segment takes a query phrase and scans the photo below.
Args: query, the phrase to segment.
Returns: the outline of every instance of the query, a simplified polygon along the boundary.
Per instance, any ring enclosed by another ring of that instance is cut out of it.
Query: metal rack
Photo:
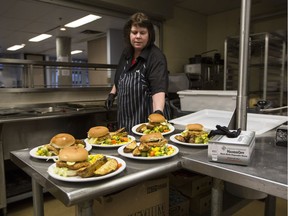
[[[284,97],[284,92],[288,92],[285,88],[285,83],[287,83],[287,69],[285,65],[286,43],[284,38],[278,34],[274,33],[258,33],[249,35],[249,47],[247,84],[248,88],[248,99],[258,99],[271,101],[273,107],[280,107],[287,102]],[[225,51],[224,56],[224,90],[237,90],[238,86],[239,66],[239,37],[229,37],[225,39],[224,47]]]

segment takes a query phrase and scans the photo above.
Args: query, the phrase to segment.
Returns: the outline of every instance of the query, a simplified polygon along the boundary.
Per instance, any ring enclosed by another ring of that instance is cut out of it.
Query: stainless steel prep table
[[[30,194],[22,191],[17,191],[17,188],[5,185],[5,175],[7,170],[5,170],[4,161],[10,159],[10,152],[16,150],[32,147],[34,145],[38,146],[37,142],[32,141],[35,139],[42,143],[47,139],[49,140],[52,135],[58,131],[67,130],[67,132],[71,133],[78,137],[83,137],[83,135],[79,136],[79,134],[85,134],[85,124],[87,129],[96,122],[103,121],[108,121],[115,122],[114,118],[116,111],[115,107],[108,113],[104,106],[97,105],[88,107],[80,108],[69,107],[66,103],[58,104],[42,104],[25,106],[17,108],[5,109],[7,108],[1,108],[0,112],[0,176],[1,174],[0,183],[0,212],[6,212],[6,208],[8,201],[12,202],[30,196]],[[69,126],[76,124],[72,122],[83,124],[83,128],[77,129]],[[9,197],[5,189],[8,188],[13,190]],[[102,101],[93,101],[94,104],[99,103],[105,103]],[[21,133],[25,134],[25,138],[22,137]],[[33,131],[35,127],[38,131]],[[10,181],[10,185],[14,185]]]
[[[256,143],[251,162],[248,166],[243,166],[219,163],[211,162],[208,160],[207,151],[200,152],[196,154],[183,156],[181,162],[181,166],[185,169],[194,171],[213,177],[212,194],[211,215],[217,216],[222,215],[224,181],[232,183],[236,185],[235,191],[243,190],[240,194],[244,199],[247,194],[255,193],[254,190],[265,193],[268,195],[265,201],[265,216],[275,216],[276,200],[276,196],[287,200],[287,148],[285,147],[275,145],[275,130],[272,130],[256,137]],[[255,194],[255,197],[262,195]],[[240,188],[236,188],[238,184]],[[247,191],[246,188],[250,188]]]
[[[11,160],[32,177],[32,183],[34,206],[34,211],[35,215],[43,215],[42,191],[40,185],[52,194],[67,206],[76,205],[77,209],[77,215],[92,215],[92,209],[93,199],[99,196],[108,194],[134,185],[138,183],[179,169],[180,165],[181,154],[179,154],[174,157],[161,160],[147,161],[141,161],[130,159],[125,159],[126,165],[126,169],[118,175],[107,180],[82,183],[72,183],[60,181],[54,179],[48,175],[47,170],[48,168],[53,162],[31,158],[29,154],[29,149],[25,149],[23,150],[11,152]],[[103,150],[95,148],[90,152],[116,156],[120,157],[117,152],[117,148],[114,150]]]
[[[243,166],[218,163],[208,161],[207,151],[198,152],[197,154],[189,155],[184,155],[181,160],[181,164],[183,168],[197,172],[239,185],[253,189],[278,197],[285,199],[287,199],[287,148],[285,147],[275,145],[275,131],[271,131],[260,136],[256,137],[256,144],[253,156],[251,162],[248,166]]]
[[[223,180],[267,193],[271,195],[287,199],[287,159],[286,148],[275,146],[273,141],[275,132],[271,131],[256,139],[256,147],[254,156],[250,165],[246,166],[231,165],[209,162],[207,155],[207,148],[193,148],[177,145],[181,153],[173,158],[157,161],[141,161],[130,159],[125,159],[127,166],[126,170],[117,176],[103,181],[81,184],[71,183],[67,183],[55,180],[48,176],[47,169],[52,162],[48,162],[34,159],[29,157],[29,149],[11,152],[11,160],[32,177],[32,183],[33,187],[35,215],[42,215],[43,211],[42,186],[67,206],[73,205],[77,205],[77,213],[80,215],[87,215],[91,214],[92,208],[92,199],[98,196],[104,195],[133,185],[141,181],[145,180],[180,169],[184,168],[188,170],[201,173]],[[116,150],[104,150],[92,149],[93,152],[108,154],[119,156]]]

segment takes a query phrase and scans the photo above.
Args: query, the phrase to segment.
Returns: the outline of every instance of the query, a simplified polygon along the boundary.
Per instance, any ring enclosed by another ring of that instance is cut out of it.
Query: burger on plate
[[[164,116],[160,114],[156,113],[151,113],[153,114],[150,114],[148,118],[149,122],[148,126],[154,126],[152,127],[158,126],[164,123],[166,123],[166,120]]]
[[[194,124],[187,124],[184,131],[180,134],[182,135],[176,135],[175,138],[176,139],[179,141],[187,143],[191,143],[200,144],[198,143],[204,144],[208,143],[208,132],[204,130],[204,126],[202,124],[196,123],[192,123]]]
[[[73,176],[77,175],[77,171],[82,168],[87,167],[91,164],[88,160],[88,151],[84,148],[79,147],[75,146],[70,146],[64,148],[60,150],[56,164],[55,173],[56,173],[62,176]]]
[[[186,130],[193,133],[194,131],[195,133],[203,131],[203,127],[204,128],[202,124],[196,123],[192,124],[187,124],[186,126]]]
[[[166,140],[160,132],[158,132],[156,133],[146,134],[140,137],[140,145],[142,144],[146,145],[150,147],[163,146],[168,143],[167,138]]]
[[[148,119],[148,123],[142,124],[138,127],[137,126],[136,131],[142,133],[146,134],[158,132],[163,133],[170,131],[169,124],[163,115],[157,113],[153,113],[149,115]]]
[[[74,145],[76,141],[74,137],[70,134],[66,133],[59,133],[51,138],[50,143],[46,145],[45,146],[50,153],[52,155],[56,155],[56,157],[59,153],[60,149]]]
[[[143,156],[148,157],[146,156],[150,153],[148,152],[155,147],[160,147],[160,148],[166,145],[168,142],[159,131],[156,133],[146,134],[140,137],[140,143],[132,152],[133,156]]]
[[[100,144],[98,145],[105,144],[107,142],[111,141],[111,136],[107,127],[103,126],[96,126],[91,128],[90,128],[88,132],[88,143],[93,144]]]

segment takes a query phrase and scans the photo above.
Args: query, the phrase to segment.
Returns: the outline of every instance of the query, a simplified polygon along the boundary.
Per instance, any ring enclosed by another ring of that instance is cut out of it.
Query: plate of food
[[[61,149],[65,147],[72,146],[76,146],[84,148],[89,152],[92,148],[92,145],[88,144],[86,144],[83,140],[77,139],[74,138],[71,134],[65,133],[59,133],[52,137],[49,143],[50,144],[41,145],[33,148],[29,151],[30,156],[38,159],[42,159],[47,160],[57,158],[60,150]]]
[[[158,132],[162,133],[162,135],[166,135],[171,133],[175,130],[174,126],[167,121],[164,117],[163,115],[155,113],[151,114],[150,114],[148,118],[148,122],[139,124],[132,127],[132,132],[138,135],[142,135],[147,134]]]
[[[89,129],[88,133],[88,137],[84,140],[86,144],[89,144],[95,147],[106,148],[113,148],[128,144],[133,141],[135,141],[135,137],[127,134],[129,133],[125,131],[125,128],[122,128],[114,132],[109,132],[108,128],[104,126],[97,126]]]
[[[208,140],[209,142],[208,134],[209,136],[209,131],[204,129],[203,125],[195,123],[196,124],[187,124],[184,131],[180,133],[170,136],[170,140],[175,143],[182,145],[189,146],[194,146],[192,147],[198,146],[208,146]]]
[[[176,146],[168,144],[168,141],[164,138],[162,134],[158,132],[159,133],[155,133],[144,135],[140,138],[140,142],[138,143],[134,141],[124,146],[119,147],[118,149],[118,153],[124,157],[139,160],[157,160],[169,158],[173,157],[178,154],[179,150]]]
[[[60,152],[59,157],[53,164],[49,166],[47,171],[50,176],[55,179],[68,182],[85,182],[96,181],[109,178],[118,174],[124,171],[126,167],[125,161],[118,157],[99,154],[93,155],[88,155],[88,151],[82,148],[76,147],[67,147]]]

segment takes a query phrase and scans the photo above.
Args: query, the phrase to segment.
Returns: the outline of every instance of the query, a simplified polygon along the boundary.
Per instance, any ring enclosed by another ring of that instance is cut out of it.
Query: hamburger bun
[[[50,145],[52,145],[54,147],[59,149],[70,146],[74,144],[75,144],[75,139],[71,134],[65,133],[60,133],[56,135],[50,140]]]
[[[194,124],[190,124],[186,125],[186,130],[191,131],[202,131],[204,127],[202,126],[204,125],[196,123]]]
[[[69,146],[71,147],[67,147],[60,150],[58,157],[60,161],[71,162],[78,162],[87,160],[88,156],[88,151],[84,148],[79,147],[75,146]]]
[[[57,172],[62,173],[59,175],[63,175],[65,172],[64,176],[76,176],[78,170],[86,167],[90,166],[90,162],[86,159],[88,159],[88,151],[84,148],[79,147],[75,146],[70,146],[60,150],[58,157],[58,159],[56,162]]]
[[[105,136],[108,134],[109,134],[109,129],[107,127],[103,126],[95,126],[97,127],[93,127],[89,129],[88,133],[88,137],[91,138],[97,138]]]
[[[146,134],[141,136],[140,139],[140,143],[147,144],[145,145],[152,146],[162,146],[168,143],[167,142],[167,141],[160,132],[158,132],[156,133]]]
[[[163,135],[160,133],[149,133],[151,134],[146,134],[141,136],[140,138],[140,142],[147,142],[156,141],[164,139]]]
[[[154,123],[161,123],[166,121],[165,117],[162,115],[157,113],[154,113],[150,114],[148,118],[149,122],[149,123],[153,124]]]

